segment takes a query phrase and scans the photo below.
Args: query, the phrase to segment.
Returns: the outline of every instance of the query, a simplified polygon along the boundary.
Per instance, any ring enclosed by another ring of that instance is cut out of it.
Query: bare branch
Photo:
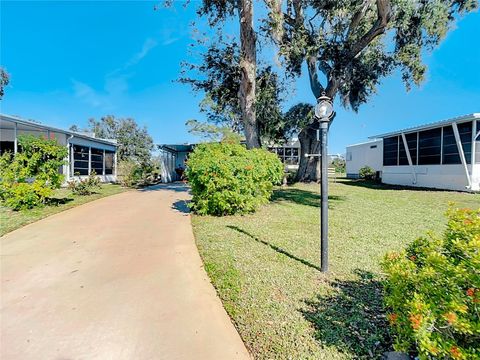
[[[377,19],[370,30],[365,34],[352,46],[349,56],[352,58],[356,57],[360,52],[378,36],[384,33],[389,21],[391,17],[391,6],[389,0],[377,0]]]

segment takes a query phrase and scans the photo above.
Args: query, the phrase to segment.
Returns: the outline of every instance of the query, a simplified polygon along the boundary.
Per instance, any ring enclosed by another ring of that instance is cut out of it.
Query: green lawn
[[[319,272],[319,193],[317,184],[301,184],[276,191],[272,203],[252,215],[223,217],[193,216],[193,225],[197,243],[207,271],[226,308],[248,348],[257,359],[326,359],[379,358],[380,354],[391,347],[383,313],[379,261],[388,250],[399,249],[429,229],[442,232],[445,222],[444,213],[450,201],[461,207],[480,207],[480,194],[398,189],[375,185],[371,186],[346,180],[330,184],[330,275],[326,276]]]
[[[52,204],[43,207],[20,211],[13,211],[7,207],[0,206],[0,236],[33,222],[76,206],[104,197],[119,193],[127,190],[118,185],[110,184],[102,184],[100,190],[94,194],[87,196],[72,195],[70,190],[66,189],[58,189],[52,199]]]

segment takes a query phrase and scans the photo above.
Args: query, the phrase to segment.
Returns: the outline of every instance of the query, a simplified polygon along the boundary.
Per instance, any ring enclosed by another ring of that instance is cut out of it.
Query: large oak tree
[[[313,97],[318,98],[323,93],[333,99],[338,97],[342,105],[357,110],[360,104],[367,102],[383,78],[392,74],[393,70],[399,70],[407,89],[422,82],[425,76],[426,67],[422,60],[422,55],[425,51],[434,49],[446,35],[458,16],[474,10],[479,6],[477,0],[289,0],[266,0],[270,10],[269,19],[265,21],[266,32],[276,41],[286,71],[290,76],[300,76],[303,68],[307,69]],[[318,124],[309,124],[300,130],[299,137],[304,153],[318,153],[319,144],[315,137]],[[304,181],[316,180],[317,157],[306,158],[302,157],[297,178]]]

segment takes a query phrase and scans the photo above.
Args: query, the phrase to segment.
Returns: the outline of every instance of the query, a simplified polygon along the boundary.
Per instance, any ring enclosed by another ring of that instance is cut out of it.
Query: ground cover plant
[[[220,143],[208,143],[198,145],[190,155],[186,174],[192,191],[192,209],[197,213],[203,215],[222,215],[254,212],[259,206],[268,202],[272,194],[273,186],[281,183],[284,175],[284,168],[277,156],[263,149],[247,150],[243,145],[232,143],[222,142]]]
[[[72,192],[73,194],[78,195],[89,195],[93,194],[100,189],[100,179],[96,175],[95,171],[93,171],[89,176],[85,178],[81,178],[79,175],[77,179],[74,179],[68,182],[68,187]]]
[[[91,201],[122,192],[127,190],[119,185],[109,184],[102,184],[99,189],[90,195],[74,195],[69,189],[65,188],[58,189],[53,192],[45,206],[22,210],[18,211],[14,211],[7,207],[0,205],[0,236],[33,222],[57,213]]]
[[[418,354],[420,359],[442,358],[465,359],[479,359],[480,353],[480,210],[452,209],[448,211],[448,226],[443,234],[432,233],[418,238],[403,251],[390,253],[385,256],[383,267],[387,275],[385,283],[385,301],[390,312],[387,316],[394,334],[396,350]]]
[[[329,208],[330,212],[330,273],[328,277],[319,272],[319,184],[300,184],[290,187],[277,189],[272,196],[272,202],[252,214],[221,217],[194,215],[192,219],[196,241],[206,269],[226,309],[255,359],[378,359],[384,351],[393,349],[383,302],[381,260],[388,251],[399,251],[429,229],[444,231],[446,222],[445,213],[451,200],[459,207],[478,208],[480,204],[480,195],[454,192],[405,189],[355,181],[341,180],[330,184]]]

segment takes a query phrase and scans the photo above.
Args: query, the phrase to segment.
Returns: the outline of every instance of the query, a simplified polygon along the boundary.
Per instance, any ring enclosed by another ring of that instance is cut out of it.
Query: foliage
[[[368,180],[374,180],[376,175],[376,173],[374,169],[369,166],[366,165],[359,170],[359,176],[361,179]]]
[[[134,161],[124,160],[119,162],[118,166],[117,175],[117,179],[120,184],[125,187],[134,187],[148,185],[153,183],[157,181],[160,173],[160,163],[159,159],[153,158],[149,162],[141,164]]]
[[[0,158],[0,198],[5,205],[15,210],[31,208],[45,203],[46,199],[53,193],[53,190],[59,188],[63,181],[64,176],[59,173],[59,168],[65,164],[65,159],[68,153],[66,147],[59,145],[56,140],[52,140],[40,138],[29,135],[21,135],[18,139],[20,151],[14,155],[8,152],[3,154]]]
[[[422,61],[422,51],[434,49],[451,29],[457,15],[461,15],[475,10],[478,6],[477,0],[453,0],[399,1],[381,0],[362,2],[356,0],[336,1],[311,1],[291,0],[286,7],[279,6],[279,1],[267,1],[270,11],[268,20],[264,21],[264,29],[278,44],[285,68],[290,75],[297,76],[301,74],[303,62],[307,65],[313,94],[317,99],[323,90],[333,99],[339,93],[344,104],[352,106],[355,110],[375,92],[381,79],[391,74],[396,69],[400,70],[403,80],[408,88],[411,84],[420,84],[425,76],[426,67]],[[318,72],[325,76],[325,84],[320,83]]]
[[[118,145],[117,154],[119,161],[124,160],[135,161],[139,163],[148,163],[151,158],[151,152],[154,146],[152,138],[145,127],[141,128],[133,118],[115,118],[112,114],[96,120],[92,118],[88,120],[88,126],[85,131],[94,133],[96,137],[100,138],[116,140]],[[79,131],[78,127],[74,125],[70,128],[74,131]]]
[[[242,136],[227,126],[219,126],[211,123],[201,122],[197,120],[192,119],[187,121],[185,125],[189,128],[189,132],[197,136],[203,137],[203,138],[213,142],[218,141],[239,143],[242,139]]]
[[[88,177],[83,179],[79,177],[79,179],[74,179],[68,182],[68,187],[72,192],[73,194],[78,195],[89,195],[93,194],[100,189],[100,179],[96,175],[95,171],[92,171]]]
[[[316,100],[324,93],[334,101],[338,94],[344,107],[350,107],[355,111],[373,95],[377,92],[378,86],[383,79],[399,71],[408,91],[413,84],[418,85],[425,79],[426,67],[422,60],[422,55],[436,47],[452,27],[458,17],[474,10],[478,7],[478,0],[426,0],[422,1],[404,0],[386,0],[364,1],[353,0],[335,1],[331,0],[321,1],[290,0],[285,6],[281,0],[268,0],[269,14],[268,19],[263,19],[263,31],[278,44],[280,58],[287,74],[293,78],[301,76],[303,70],[307,69],[312,93]],[[297,178],[304,181],[316,180],[317,158],[301,158]],[[314,153],[319,146],[311,125],[299,132],[299,139],[306,153]]]
[[[344,158],[339,158],[341,157],[333,159],[333,160],[331,164],[335,169],[335,171],[341,173],[345,173],[346,171],[346,162]]]
[[[480,355],[480,229],[480,210],[452,209],[447,212],[448,218],[447,228],[442,237],[431,233],[417,239],[407,247],[406,251],[388,253],[383,262],[383,267],[388,276],[385,285],[385,302],[391,311],[388,317],[395,336],[395,349],[403,351],[417,350],[421,359],[441,358],[464,359],[478,359]]]
[[[201,104],[201,111],[206,113],[208,122],[214,125],[228,128],[237,133],[243,130],[243,125],[241,119],[241,107],[238,94],[240,90],[241,73],[239,47],[236,42],[225,44],[220,42],[210,46],[202,56],[202,62],[198,65],[184,63],[182,75],[178,82],[191,85],[194,92],[205,92],[205,97]],[[283,119],[281,110],[282,94],[284,87],[278,76],[270,66],[259,66],[256,77],[256,95],[255,100],[256,120],[260,137],[264,141],[273,141],[284,138]],[[187,76],[187,70],[196,73],[196,77]]]
[[[127,187],[134,187],[138,184],[141,179],[141,170],[140,166],[136,162],[127,160],[123,160],[118,163],[117,176],[117,180],[122,186]]]
[[[4,94],[4,88],[8,85],[10,81],[10,77],[8,73],[2,68],[0,66],[0,100],[3,98]]]
[[[383,352],[391,350],[388,322],[383,303],[382,279],[383,275],[379,260],[389,251],[403,248],[428,228],[442,229],[445,225],[444,213],[450,201],[455,201],[459,207],[479,207],[480,194],[402,188],[343,179],[329,184],[329,274],[325,276],[319,272],[319,207],[320,203],[319,186],[315,183],[276,188],[269,204],[248,215],[221,217],[192,215],[192,223],[197,246],[211,280],[248,349],[256,360],[278,359],[381,360]]]
[[[229,215],[237,213],[246,213],[255,211],[259,205],[267,203],[272,193],[273,185],[280,184],[283,178],[283,166],[275,155],[263,149],[248,150],[240,144],[226,143],[199,144],[190,156],[188,161],[187,176],[193,193],[192,207],[195,212],[202,215]]]

